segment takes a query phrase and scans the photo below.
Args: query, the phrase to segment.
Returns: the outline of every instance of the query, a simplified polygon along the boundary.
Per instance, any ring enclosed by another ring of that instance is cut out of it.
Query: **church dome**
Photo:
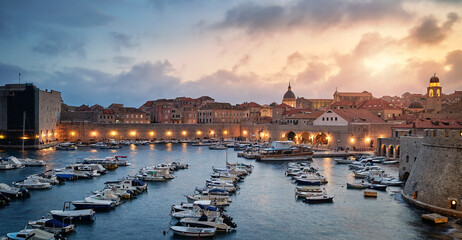
[[[420,102],[414,101],[416,102],[412,102],[409,106],[408,108],[412,109],[416,109],[423,108],[423,104]]]
[[[289,83],[288,91],[284,94],[283,99],[294,99],[296,98],[295,94],[291,91],[291,87]]]
[[[440,78],[436,77],[436,72],[435,75],[430,78],[430,83],[439,83],[439,79]]]

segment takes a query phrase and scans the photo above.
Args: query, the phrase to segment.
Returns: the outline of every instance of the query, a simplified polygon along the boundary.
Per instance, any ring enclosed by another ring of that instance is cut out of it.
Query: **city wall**
[[[403,146],[402,156],[410,156],[408,165],[402,165],[408,167],[412,166],[409,176],[402,193],[404,199],[416,205],[447,215],[458,217],[462,217],[462,188],[460,184],[462,181],[462,139],[459,131],[431,130],[425,130],[425,134],[419,147],[419,140],[415,138],[403,138]],[[417,157],[415,163],[411,164],[410,163],[418,150]]]

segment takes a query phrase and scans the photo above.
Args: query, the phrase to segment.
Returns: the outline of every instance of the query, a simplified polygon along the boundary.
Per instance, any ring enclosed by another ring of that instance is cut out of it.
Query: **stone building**
[[[199,108],[198,115],[198,123],[204,124],[211,123],[241,123],[244,119],[249,117],[249,110],[234,106],[228,103],[221,103],[216,102],[212,103],[208,103]]]
[[[46,89],[44,92],[32,84],[28,83],[24,84],[8,84],[0,88],[0,146],[7,148],[21,148],[23,141],[26,148],[41,148],[55,143],[58,138],[56,128],[61,109],[61,93],[56,91]]]
[[[115,116],[115,123],[121,123],[142,124],[149,124],[150,122],[150,114],[149,112],[145,112],[139,109],[132,107],[126,107],[122,104],[112,104],[107,108],[112,111]]]
[[[461,159],[462,151],[462,139],[460,130],[425,130],[423,137],[401,137],[400,142],[402,150],[400,154],[400,177],[407,179],[402,192],[403,199],[419,207],[427,209],[430,211],[460,218],[462,217],[462,188],[459,186],[462,181],[462,163]]]
[[[302,97],[298,97],[296,103],[297,108],[304,109],[319,110],[323,108],[329,108],[333,101],[333,99],[306,99]]]
[[[437,112],[437,111],[441,110],[442,102],[442,88],[440,85],[439,78],[435,75],[430,78],[430,82],[428,87],[427,88],[427,98],[426,111],[433,111]]]
[[[288,90],[284,95],[283,97],[282,104],[285,104],[294,108],[296,107],[296,97],[294,93],[292,92],[291,87],[289,82]]]
[[[357,109],[364,109],[369,111],[376,115],[383,120],[387,121],[395,118],[402,115],[403,113],[403,109],[389,102],[385,101],[381,99],[369,99],[371,100],[367,100]]]
[[[372,94],[366,91],[360,92],[339,92],[336,90],[333,95],[333,104],[340,102],[351,102],[353,107],[351,108],[355,108],[360,106],[365,101],[373,99],[373,98]]]

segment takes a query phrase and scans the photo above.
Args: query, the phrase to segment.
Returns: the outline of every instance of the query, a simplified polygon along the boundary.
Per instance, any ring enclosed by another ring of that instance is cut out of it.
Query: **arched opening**
[[[381,156],[387,156],[387,152],[386,145],[383,144],[381,148]]]
[[[286,134],[287,138],[287,140],[292,141],[296,140],[295,139],[296,134],[292,131]]]
[[[393,158],[394,158],[394,148],[391,144],[388,149],[389,151],[388,152],[388,156],[386,157]]]
[[[304,144],[308,144],[312,142],[312,138],[310,138],[310,134],[306,132],[302,132],[304,133],[301,133],[299,137],[300,143]]]
[[[405,181],[407,181],[407,180],[409,177],[410,173],[409,172],[405,172],[403,175],[402,179]]]
[[[400,145],[396,146],[396,153],[395,151],[396,155],[395,153],[395,158],[399,158],[400,156],[400,146],[398,146]]]
[[[314,142],[314,144],[321,145],[327,145],[328,143],[328,138],[326,134],[324,133],[319,133],[317,134],[316,134],[313,140]]]

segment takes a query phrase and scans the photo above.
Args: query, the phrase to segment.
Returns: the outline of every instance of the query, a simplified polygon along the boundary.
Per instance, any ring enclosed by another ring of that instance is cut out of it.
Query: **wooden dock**
[[[443,216],[436,213],[431,213],[433,214],[422,214],[421,217],[423,220],[431,222],[435,224],[439,224],[446,223],[448,222],[448,218]]]

